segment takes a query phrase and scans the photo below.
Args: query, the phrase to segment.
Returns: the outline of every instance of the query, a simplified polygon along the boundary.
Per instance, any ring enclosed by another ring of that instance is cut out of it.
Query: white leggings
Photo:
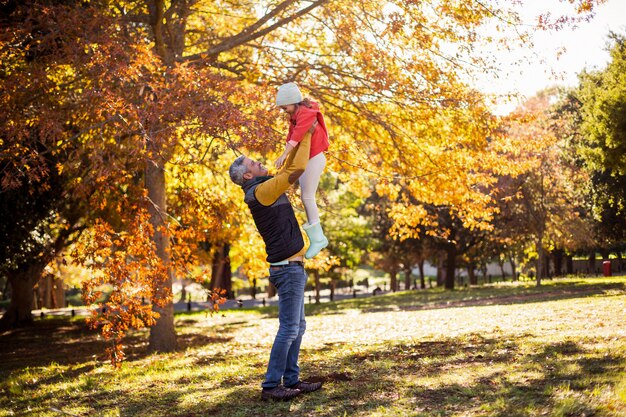
[[[299,180],[301,189],[301,197],[306,213],[309,224],[313,224],[319,221],[319,211],[316,203],[315,196],[319,183],[321,175],[326,165],[326,159],[324,153],[320,153],[309,160],[305,172],[300,176]]]

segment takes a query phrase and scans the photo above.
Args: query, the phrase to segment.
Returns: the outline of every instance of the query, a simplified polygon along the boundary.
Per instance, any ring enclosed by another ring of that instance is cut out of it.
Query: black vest
[[[245,182],[242,187],[245,193],[245,201],[250,209],[252,215],[257,228],[265,243],[268,263],[278,262],[287,259],[301,251],[304,246],[304,241],[296,218],[290,202],[286,195],[282,194],[271,206],[264,206],[257,200],[254,193],[258,185],[272,177],[256,177]]]

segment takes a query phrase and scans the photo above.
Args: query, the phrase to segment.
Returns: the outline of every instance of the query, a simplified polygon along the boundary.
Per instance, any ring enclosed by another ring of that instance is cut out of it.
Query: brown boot
[[[297,389],[303,393],[308,393],[313,392],[320,389],[322,386],[322,382],[313,382],[299,381],[299,382],[292,386],[288,387],[289,388]]]
[[[264,401],[270,400],[279,401],[288,401],[294,398],[302,392],[299,389],[287,388],[281,385],[271,388],[263,388],[261,398]]]

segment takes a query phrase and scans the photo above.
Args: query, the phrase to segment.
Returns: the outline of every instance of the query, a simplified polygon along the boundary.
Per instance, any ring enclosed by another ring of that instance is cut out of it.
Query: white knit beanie
[[[282,106],[291,104],[295,104],[299,103],[303,101],[303,97],[298,87],[295,83],[291,82],[280,86],[277,92],[276,101],[276,106]]]

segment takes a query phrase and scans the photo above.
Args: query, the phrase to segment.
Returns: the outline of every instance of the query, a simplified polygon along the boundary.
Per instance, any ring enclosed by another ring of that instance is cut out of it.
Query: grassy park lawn
[[[278,416],[626,416],[626,277],[548,280],[539,289],[532,283],[505,284],[445,292],[439,289],[407,292],[307,306],[307,330],[301,352],[302,376],[325,381],[324,389],[287,403],[260,402],[260,387],[277,323],[275,307],[232,311],[210,317],[203,313],[177,315],[179,350],[169,354],[148,354],[146,350],[147,332],[134,332],[127,338],[127,360],[118,371],[103,361],[104,342],[79,319],[39,319],[33,328],[0,335],[0,416]]]

